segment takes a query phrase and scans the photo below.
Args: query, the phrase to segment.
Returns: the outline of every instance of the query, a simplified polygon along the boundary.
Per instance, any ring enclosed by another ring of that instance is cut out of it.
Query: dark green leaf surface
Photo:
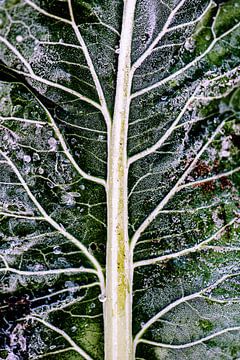
[[[5,0],[0,2],[0,48],[1,58],[0,91],[0,291],[0,358],[9,360],[40,359],[59,360],[104,359],[103,313],[99,272],[105,273],[105,255],[107,243],[107,203],[104,185],[108,170],[108,125],[105,109],[113,116],[123,7],[123,1],[116,0],[80,1],[57,1]],[[218,2],[203,0],[137,0],[132,43],[132,64],[133,74],[128,134],[129,239],[134,249],[133,334],[137,346],[136,360],[240,359],[240,282],[239,203],[240,93],[239,89],[240,63],[240,0]]]

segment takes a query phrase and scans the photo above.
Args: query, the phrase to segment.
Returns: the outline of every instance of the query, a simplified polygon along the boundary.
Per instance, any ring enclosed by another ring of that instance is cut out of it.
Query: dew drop
[[[30,163],[31,161],[31,157],[28,155],[24,155],[23,159],[25,161],[23,162]]]
[[[73,145],[77,143],[77,140],[74,138],[71,139],[71,144],[73,144]]]
[[[73,193],[66,193],[62,195],[61,200],[63,204],[65,204],[69,206],[71,206],[75,205],[76,202],[73,195],[71,194]]]
[[[55,151],[56,150],[57,142],[55,138],[51,137],[50,139],[49,137],[48,143],[52,151]]]
[[[34,267],[35,272],[36,271],[40,271],[44,269],[44,266],[41,264],[35,264]]]
[[[33,161],[37,161],[40,160],[40,157],[38,153],[34,153],[33,156]]]
[[[53,249],[53,253],[56,254],[61,254],[62,252],[60,247],[59,246],[55,246]]]
[[[71,329],[72,332],[76,332],[77,328],[76,326],[72,326]]]
[[[104,294],[100,294],[98,297],[99,301],[103,303],[106,301],[106,296]]]
[[[51,182],[47,182],[48,187],[50,188],[54,188],[54,184]]]
[[[82,190],[85,190],[85,185],[81,184],[83,185],[81,185],[78,187]]]
[[[71,288],[75,286],[74,282],[70,281],[66,281],[64,285],[66,286],[64,287]]]
[[[16,37],[16,41],[19,43],[23,41],[23,37],[21,35],[17,35]]]
[[[115,51],[116,54],[120,54],[120,48],[117,48]]]
[[[184,46],[186,50],[191,52],[193,51],[195,47],[195,43],[193,39],[191,38],[187,38],[186,42],[185,42]]]

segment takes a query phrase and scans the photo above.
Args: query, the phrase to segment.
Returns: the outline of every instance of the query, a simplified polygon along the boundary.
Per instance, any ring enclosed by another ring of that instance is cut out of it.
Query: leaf
[[[240,136],[239,47],[240,0],[217,1],[205,0],[196,1],[182,0],[68,1],[3,0],[0,6],[0,46],[1,60],[0,89],[0,185],[0,272],[1,278],[0,313],[0,358],[5,359],[61,359],[152,360],[211,359],[236,359],[240,357],[239,346],[240,321],[239,314],[239,143]]]

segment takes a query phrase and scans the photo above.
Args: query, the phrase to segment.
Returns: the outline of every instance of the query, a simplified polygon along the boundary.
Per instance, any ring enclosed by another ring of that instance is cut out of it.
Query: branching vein
[[[139,227],[135,233],[132,239],[131,243],[131,247],[132,253],[137,241],[145,230],[152,222],[163,208],[176,193],[179,189],[179,187],[185,180],[194,168],[200,158],[210,144],[219,133],[225,124],[225,119],[216,129],[208,140],[205,144],[200,150],[188,167],[173,187],[157,206],[147,217]]]
[[[27,194],[41,214],[46,221],[56,230],[62,235],[72,242],[76,246],[80,249],[93,265],[96,268],[101,285],[102,292],[104,293],[104,278],[101,266],[95,258],[96,257],[92,256],[84,245],[72,235],[69,233],[53,219],[49,216],[41,205],[33,194],[17,168],[10,158],[4,152],[0,150],[0,155],[6,160],[8,164],[12,169],[25,190]]]
[[[208,54],[214,47],[218,41],[219,41],[228,35],[232,33],[232,32],[240,27],[240,23],[237,23],[237,24],[227,31],[220,36],[214,39],[207,49],[200,55],[197,57],[192,61],[185,66],[179,69],[179,70],[165,78],[155,83],[132,94],[131,98],[133,99],[153,90],[163,85],[169,81],[184,73],[187,70],[194,66]]]

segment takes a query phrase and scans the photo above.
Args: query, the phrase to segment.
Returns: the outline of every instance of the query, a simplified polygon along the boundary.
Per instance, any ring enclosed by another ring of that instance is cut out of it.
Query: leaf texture
[[[62,1],[3,0],[0,4],[0,51],[1,55],[0,94],[0,217],[0,272],[1,280],[0,311],[0,358],[9,360],[36,359],[104,359],[104,302],[106,271],[108,192],[112,185],[108,182],[110,142],[118,83],[118,60],[120,56],[124,2],[118,0]],[[129,113],[126,138],[127,148],[128,223],[130,267],[133,271],[133,345],[136,360],[221,359],[238,359],[240,355],[239,280],[239,198],[240,94],[239,87],[240,63],[240,0],[231,0],[220,2],[210,0],[136,0],[131,43],[130,94],[127,100]]]

